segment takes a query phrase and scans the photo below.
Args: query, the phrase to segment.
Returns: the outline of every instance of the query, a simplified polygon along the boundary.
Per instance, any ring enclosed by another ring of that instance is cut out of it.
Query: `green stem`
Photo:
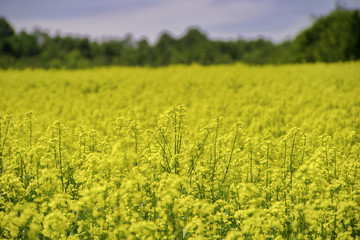
[[[155,139],[159,145],[163,152],[163,157],[165,161],[166,165],[165,169],[166,169],[167,172],[171,173],[171,169],[170,166],[166,152],[166,151],[165,147],[161,144],[159,140],[153,132],[153,135]]]
[[[57,122],[58,128],[58,142],[59,158],[60,170],[62,186],[63,190],[65,190],[64,185],[63,173],[62,162],[62,157],[61,146],[62,148],[61,143],[61,132],[62,134],[61,127],[61,123],[59,122]]]
[[[303,164],[305,152],[306,140],[307,140],[305,134],[304,136],[303,151],[302,153],[301,164]]]
[[[293,176],[293,157],[295,145],[296,136],[297,134],[297,130],[294,134],[292,145],[290,157],[290,167],[289,165],[290,169],[290,188],[292,188]]]
[[[269,142],[267,146],[267,150],[266,165],[266,188],[268,187],[269,179],[269,172],[268,174],[269,168],[269,147],[270,143]]]
[[[235,146],[236,141],[238,134],[238,125],[236,128],[236,132],[233,142],[231,151],[227,166],[226,165],[226,169],[223,176],[221,183],[220,188],[216,197],[216,199],[217,199],[220,193],[220,191],[221,191],[227,175],[229,170],[233,154],[233,153]]]
[[[215,170],[217,161],[216,157],[217,158],[216,154],[217,148],[217,142],[219,126],[219,118],[216,118],[216,129],[215,133],[214,142],[213,163],[212,169],[211,182],[215,181],[214,180],[215,174]]]
[[[283,161],[284,171],[284,183],[286,179],[286,164],[287,150],[286,152],[287,148],[287,143],[285,138],[284,143],[284,157]]]
[[[3,171],[3,152],[7,138],[8,131],[11,118],[12,117],[8,117],[7,120],[5,131],[3,142],[1,146],[0,155],[0,173],[4,172]],[[1,134],[1,125],[0,127],[0,136]],[[0,143],[1,145],[1,141]]]
[[[253,173],[252,169],[253,165],[252,167],[253,164],[252,157],[253,152],[251,151],[253,150],[252,147],[252,140],[250,140],[250,180],[252,184],[253,182],[253,175],[252,171]]]
[[[337,164],[336,155],[337,153],[335,149],[334,158],[334,171],[335,179],[337,179]]]

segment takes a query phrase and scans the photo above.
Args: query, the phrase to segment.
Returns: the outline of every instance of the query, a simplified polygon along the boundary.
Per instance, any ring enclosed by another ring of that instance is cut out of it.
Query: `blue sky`
[[[7,18],[17,31],[24,29],[31,31],[37,26],[48,31],[53,34],[58,30],[63,34],[73,34],[86,35],[94,39],[101,39],[105,37],[121,37],[130,32],[137,40],[145,36],[151,43],[155,41],[161,31],[166,30],[176,36],[181,36],[189,26],[196,26],[200,28],[212,38],[221,39],[235,39],[239,37],[254,38],[261,36],[277,41],[292,37],[297,33],[311,24],[311,15],[319,16],[329,13],[336,5],[336,0],[39,0],[38,0],[0,0],[0,15]],[[349,8],[360,8],[360,0],[341,0],[342,4]]]

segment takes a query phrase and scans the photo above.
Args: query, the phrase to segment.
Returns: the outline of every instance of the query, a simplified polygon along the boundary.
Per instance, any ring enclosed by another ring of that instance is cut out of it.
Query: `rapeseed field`
[[[0,239],[357,239],[360,235],[360,61],[347,63],[250,66],[239,64],[218,66],[180,65],[159,68],[141,67],[111,67],[77,70],[42,70],[38,69],[12,70],[0,70]]]

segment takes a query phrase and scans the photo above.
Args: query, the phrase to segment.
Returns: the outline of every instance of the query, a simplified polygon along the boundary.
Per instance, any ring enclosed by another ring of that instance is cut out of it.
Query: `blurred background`
[[[356,60],[360,58],[360,0],[305,0],[301,1],[277,0],[184,0],[180,1],[170,0],[106,0],[102,1],[88,0],[66,0],[60,1],[38,0],[0,0],[0,68],[10,68],[42,67],[47,68],[79,68],[112,65],[162,66],[172,64],[224,64],[238,62],[253,64],[276,64],[306,62],[328,62]]]

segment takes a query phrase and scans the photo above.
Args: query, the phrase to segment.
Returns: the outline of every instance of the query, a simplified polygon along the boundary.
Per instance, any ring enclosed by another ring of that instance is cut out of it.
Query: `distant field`
[[[350,239],[360,236],[360,62],[271,66],[228,65],[224,66],[173,66],[161,68],[119,67],[81,70],[0,70],[0,238],[43,239],[165,239]]]

